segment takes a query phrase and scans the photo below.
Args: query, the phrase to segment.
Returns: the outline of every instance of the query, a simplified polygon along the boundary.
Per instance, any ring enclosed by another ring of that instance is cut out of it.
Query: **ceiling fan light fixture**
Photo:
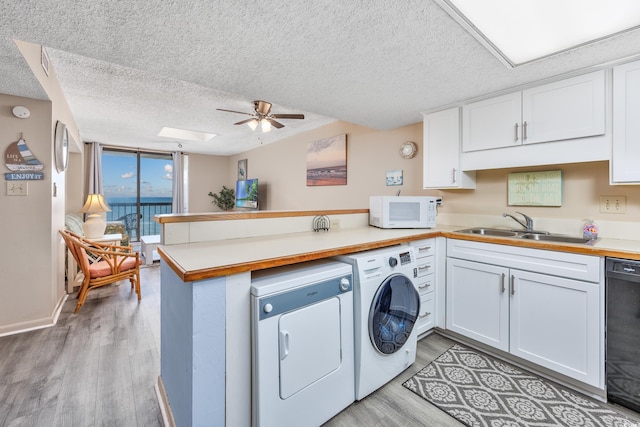
[[[250,120],[252,121],[247,122],[247,125],[252,129],[250,130],[255,131],[259,123],[257,119]]]
[[[266,119],[264,118],[260,120],[262,131],[265,133],[270,132],[272,127],[270,122]]]

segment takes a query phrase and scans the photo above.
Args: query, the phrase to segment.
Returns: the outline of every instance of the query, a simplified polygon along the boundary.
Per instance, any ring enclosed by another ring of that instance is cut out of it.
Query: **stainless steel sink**
[[[519,236],[519,238],[540,241],[546,241],[564,243],[572,243],[583,244],[588,242],[591,240],[580,237],[575,237],[563,235],[545,234],[528,234],[526,233]]]
[[[568,243],[585,244],[590,242],[590,240],[583,238],[557,234],[552,234],[545,232],[535,232],[519,231],[503,229],[477,227],[467,229],[459,230],[456,232],[471,234],[501,237],[507,237],[530,240],[563,243]]]
[[[465,233],[483,235],[503,237],[516,237],[520,233],[510,230],[501,229],[485,228],[469,228],[471,229],[460,230],[457,232]]]

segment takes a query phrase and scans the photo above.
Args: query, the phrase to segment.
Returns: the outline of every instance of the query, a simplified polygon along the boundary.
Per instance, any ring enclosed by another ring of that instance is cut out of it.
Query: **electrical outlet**
[[[600,212],[605,213],[624,214],[626,211],[626,196],[600,196]]]
[[[331,218],[330,223],[330,228],[333,229],[339,229],[340,227],[340,219],[338,218]]]

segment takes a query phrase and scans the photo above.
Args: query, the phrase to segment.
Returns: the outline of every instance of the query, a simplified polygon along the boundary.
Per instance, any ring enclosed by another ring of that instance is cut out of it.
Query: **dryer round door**
[[[400,350],[408,339],[419,316],[420,302],[419,294],[411,280],[402,274],[397,274],[389,277],[380,285],[373,299],[369,314],[369,335],[374,348],[382,354],[392,354]]]

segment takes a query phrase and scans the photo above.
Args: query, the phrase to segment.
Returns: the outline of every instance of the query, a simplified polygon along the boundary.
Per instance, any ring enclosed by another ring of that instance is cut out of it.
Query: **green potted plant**
[[[218,194],[211,192],[208,193],[209,196],[214,197],[212,202],[222,210],[224,211],[228,211],[233,209],[235,205],[235,191],[224,186],[223,187]]]

